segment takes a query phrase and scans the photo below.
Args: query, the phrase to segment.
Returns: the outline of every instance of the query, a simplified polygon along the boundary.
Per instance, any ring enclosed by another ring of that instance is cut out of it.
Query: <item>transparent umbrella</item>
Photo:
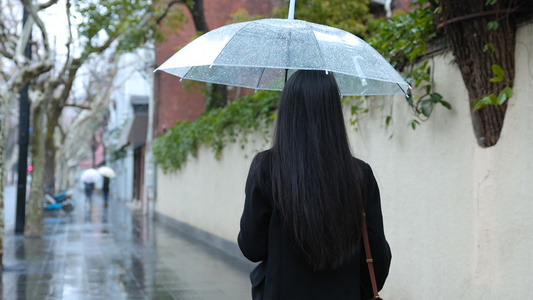
[[[402,77],[375,49],[358,37],[348,32],[328,26],[292,19],[293,11],[291,11],[288,19],[266,19],[227,25],[204,34],[185,46],[155,70],[161,70],[185,79],[267,90],[282,90],[287,77],[297,70],[302,69],[322,70],[334,73],[342,95],[369,95],[404,94],[409,87]]]

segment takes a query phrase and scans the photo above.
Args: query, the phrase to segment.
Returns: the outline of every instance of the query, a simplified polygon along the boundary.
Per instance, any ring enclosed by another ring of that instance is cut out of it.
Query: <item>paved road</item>
[[[250,299],[250,285],[247,272],[235,262],[209,247],[201,243],[168,229],[129,209],[121,202],[112,201],[107,209],[103,208],[100,195],[96,194],[91,207],[86,207],[78,201],[75,211],[70,215],[60,211],[45,214],[43,238],[28,238],[7,234],[5,238],[4,268],[0,290],[3,299],[138,299],[225,300]]]

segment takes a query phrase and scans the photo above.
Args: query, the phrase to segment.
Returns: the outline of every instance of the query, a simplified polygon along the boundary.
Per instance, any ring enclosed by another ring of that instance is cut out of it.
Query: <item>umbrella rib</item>
[[[189,68],[185,74],[180,78],[185,79],[187,78],[185,78],[187,74],[191,71],[192,67],[189,67]]]
[[[314,40],[317,45],[317,46],[319,50],[320,56],[322,60],[322,66],[325,66],[326,64],[325,59],[323,55],[321,47],[317,40],[316,36],[312,28],[311,29],[311,30],[313,33]],[[325,71],[328,71],[326,68]]]
[[[259,87],[259,84],[261,80],[266,68],[262,68],[262,70],[256,85],[256,91]]]
[[[408,96],[407,92],[403,89],[399,83],[396,83],[403,93],[404,93],[406,97]]]

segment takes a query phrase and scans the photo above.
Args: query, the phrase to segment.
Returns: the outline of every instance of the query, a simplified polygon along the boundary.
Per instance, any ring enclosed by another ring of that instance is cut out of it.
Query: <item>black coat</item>
[[[273,201],[269,162],[261,159],[265,152],[257,154],[251,165],[245,189],[246,194],[244,210],[241,219],[238,241],[242,253],[252,262],[261,262],[251,274],[252,288],[261,286],[264,291],[264,299],[268,300],[281,299],[296,300],[300,299],[311,300],[350,299],[350,300],[371,298],[372,290],[362,241],[358,252],[351,261],[335,271],[328,271],[316,272],[311,269],[297,250],[295,250],[282,229],[280,214]],[[391,252],[384,235],[381,207],[378,187],[370,166],[362,161],[358,160],[364,171],[367,198],[365,204],[369,237],[378,287],[381,289],[388,274],[391,258]]]

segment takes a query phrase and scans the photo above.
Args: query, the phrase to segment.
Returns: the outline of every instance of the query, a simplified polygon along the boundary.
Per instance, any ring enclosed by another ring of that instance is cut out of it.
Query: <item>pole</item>
[[[289,10],[288,19],[294,19],[295,2],[295,0],[290,0]]]
[[[29,144],[29,132],[30,110],[30,105],[28,97],[28,89],[29,85],[27,82],[20,91],[19,116],[19,153],[18,170],[16,214],[15,233],[18,234],[23,234],[24,230],[25,218],[27,173],[28,148]],[[31,59],[31,45],[29,41],[28,42],[25,49],[25,54],[28,59]],[[28,18],[28,12],[24,8],[23,15],[23,27],[26,23]]]

